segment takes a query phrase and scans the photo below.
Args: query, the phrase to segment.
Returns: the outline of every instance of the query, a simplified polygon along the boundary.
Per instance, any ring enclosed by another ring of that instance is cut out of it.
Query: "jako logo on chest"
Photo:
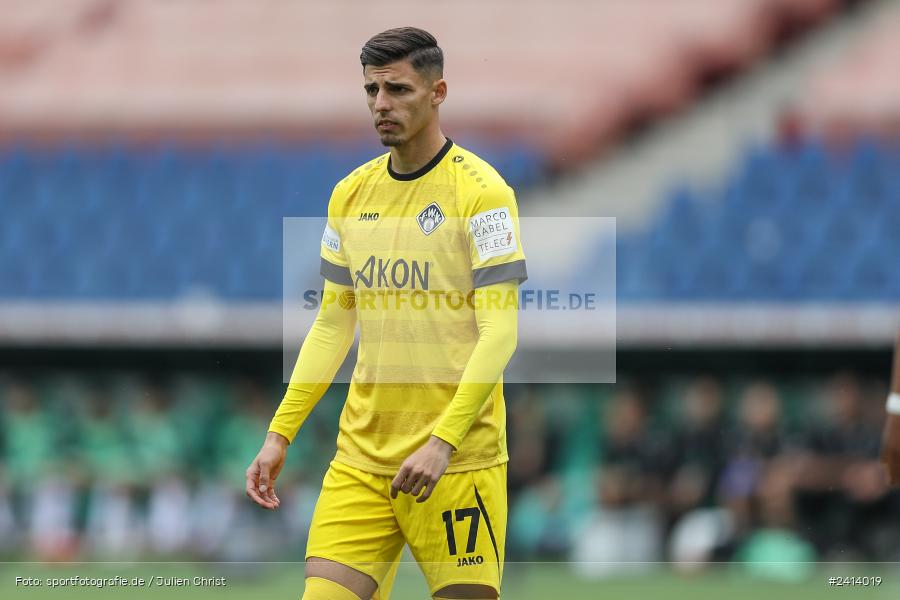
[[[358,221],[377,221],[379,217],[379,212],[361,212]]]

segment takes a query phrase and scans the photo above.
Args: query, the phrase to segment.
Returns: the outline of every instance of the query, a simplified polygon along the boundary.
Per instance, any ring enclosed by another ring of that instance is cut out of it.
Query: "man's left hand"
[[[421,503],[429,498],[448,465],[454,447],[442,439],[432,435],[428,442],[408,457],[403,463],[391,484],[391,498],[397,498],[398,492],[410,493],[417,498],[416,502]]]

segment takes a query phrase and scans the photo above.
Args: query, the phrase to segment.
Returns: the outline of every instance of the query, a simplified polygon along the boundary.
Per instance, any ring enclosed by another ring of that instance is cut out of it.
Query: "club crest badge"
[[[419,226],[425,235],[430,235],[439,225],[445,221],[445,217],[442,212],[437,202],[433,202],[418,214],[416,218]]]

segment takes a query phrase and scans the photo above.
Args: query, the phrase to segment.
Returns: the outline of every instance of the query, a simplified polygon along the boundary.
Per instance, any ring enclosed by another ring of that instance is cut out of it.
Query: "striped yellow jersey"
[[[488,163],[449,140],[429,163],[414,173],[399,174],[392,170],[389,152],[359,167],[335,186],[328,208],[328,219],[321,243],[321,273],[327,280],[353,288],[360,334],[357,360],[340,420],[336,460],[371,473],[393,475],[407,456],[424,444],[453,397],[479,335],[474,310],[482,300],[476,289],[507,280],[523,281],[527,278],[514,192]],[[451,461],[447,472],[485,468],[506,462],[505,410],[501,377]]]

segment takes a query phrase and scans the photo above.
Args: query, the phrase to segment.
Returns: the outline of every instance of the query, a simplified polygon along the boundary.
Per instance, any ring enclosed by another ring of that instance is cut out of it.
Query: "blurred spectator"
[[[537,559],[551,560],[561,558],[569,547],[571,527],[564,510],[564,497],[566,492],[560,477],[548,474],[530,483],[517,497],[517,501],[511,504],[508,529],[509,546],[508,557],[516,560]]]
[[[57,438],[52,416],[46,413],[39,404],[32,386],[22,381],[11,381],[6,384],[5,395],[5,411],[6,469],[12,482],[23,481],[31,478],[36,474],[43,474],[54,469],[54,460],[57,455]]]
[[[732,433],[725,420],[721,386],[714,378],[707,376],[696,379],[688,388],[681,404],[682,411],[681,420],[674,434],[670,460],[674,463],[674,472],[669,483],[668,498],[671,519],[676,519],[692,509],[713,503],[715,487],[726,460],[726,449]]]
[[[548,410],[545,399],[542,394],[542,386],[515,386],[513,393],[509,395],[507,409],[508,453],[517,459],[511,462],[508,471],[508,493],[511,504],[523,488],[536,482],[547,468],[546,444],[547,436],[546,414]]]
[[[783,427],[781,398],[776,388],[768,382],[757,382],[746,389],[741,404],[741,428],[733,458],[729,465],[729,477],[722,490],[725,501],[735,519],[738,539],[734,557],[750,573],[759,577],[783,580],[800,580],[809,576],[817,552],[799,531],[794,503],[794,497],[799,475],[796,447]]]
[[[651,431],[648,422],[648,409],[645,399],[633,388],[622,388],[615,393],[606,412],[603,425],[604,435],[601,450],[603,465],[600,487],[600,498],[603,505],[610,507],[625,507],[639,504],[656,503],[660,500],[663,490],[663,478],[667,449],[659,435]]]
[[[136,462],[135,466],[144,477],[155,480],[178,472],[179,467],[184,464],[185,453],[185,442],[174,421],[173,405],[166,386],[158,382],[147,382],[128,413],[128,426],[133,440]]]
[[[668,485],[668,506],[671,531],[668,548],[669,558],[677,564],[693,568],[711,559],[714,549],[731,538],[733,526],[731,516],[724,510],[711,507],[715,500],[715,489],[727,461],[729,445],[733,442],[733,432],[725,420],[723,395],[720,383],[709,375],[695,379],[689,386],[680,405],[682,411],[680,423],[673,435],[671,454],[673,473]]]
[[[61,419],[55,419],[40,403],[34,388],[24,381],[11,381],[6,387],[5,435],[7,446],[6,466],[12,491],[14,514],[18,514],[25,528],[31,550],[37,556],[50,559],[71,557],[76,541],[73,486],[62,464],[62,454],[57,433],[65,427]]]
[[[586,419],[594,413],[600,393],[595,385],[582,390],[574,386],[517,385],[512,387],[507,409],[510,459],[508,482],[510,511],[507,555],[510,560],[543,559],[562,559],[569,550],[586,512],[595,503],[595,477],[597,429],[598,419]],[[563,437],[568,448],[563,450]]]
[[[626,572],[641,572],[654,567],[655,562],[662,559],[663,524],[660,508],[663,489],[663,464],[664,450],[648,427],[647,408],[643,398],[634,389],[622,388],[613,397],[604,421],[604,437],[599,482],[599,503],[575,538],[571,558],[578,572],[588,577],[603,577]]]
[[[191,517],[189,510],[189,492],[182,474],[188,464],[185,440],[176,424],[174,408],[168,386],[158,382],[147,382],[129,415],[129,423],[135,449],[136,467],[145,479],[142,487],[148,495],[146,521],[148,546],[154,552],[165,555],[171,555],[184,550],[189,540]]]
[[[782,398],[777,388],[768,381],[757,381],[746,388],[742,395],[739,408],[739,428],[720,490],[723,503],[729,509],[734,538],[732,546],[723,552],[724,557],[733,551],[737,560],[742,562],[758,576],[785,578],[785,571],[780,564],[792,564],[794,576],[806,576],[806,567],[802,563],[815,560],[815,551],[798,531],[794,503],[794,497],[798,474],[797,447],[784,426]]]
[[[124,484],[135,481],[135,460],[129,438],[118,415],[121,409],[106,389],[95,388],[82,405],[77,422],[78,437],[77,444],[81,464],[89,480]]]
[[[109,390],[95,387],[84,403],[82,413],[78,421],[79,436],[78,443],[82,469],[87,477],[87,511],[85,537],[88,551],[95,556],[106,557],[136,557],[143,541],[143,529],[139,524],[135,499],[134,486],[139,483],[140,477],[129,435],[118,415],[122,408],[111,395]]]
[[[243,494],[245,482],[244,474],[245,470],[259,450],[260,440],[264,436],[273,412],[272,404],[259,383],[249,379],[241,379],[235,383],[231,409],[219,429],[215,449],[218,466],[217,476],[228,483],[232,488]]]
[[[266,405],[264,394],[257,383],[243,378],[233,385],[233,398],[230,409],[218,425],[212,451],[215,457],[210,477],[204,478],[194,498],[192,512],[195,516],[193,524],[195,550],[204,556],[211,557],[221,556],[230,539],[234,534],[241,512],[241,502],[244,497],[244,471],[258,450],[260,437],[264,435],[271,413]]]
[[[900,548],[896,518],[894,504],[897,497],[889,493],[882,468],[877,459],[880,442],[880,428],[868,419],[861,388],[856,376],[843,372],[829,381],[824,392],[825,409],[823,423],[810,429],[806,447],[806,456],[800,473],[798,503],[808,534],[827,559],[841,559],[876,560],[887,555],[896,556]]]
[[[739,532],[745,532],[758,523],[758,493],[770,477],[767,499],[770,503],[783,503],[790,499],[790,476],[780,474],[789,467],[773,463],[780,453],[787,450],[787,440],[783,425],[781,399],[777,389],[768,381],[758,381],[746,387],[741,396],[739,404],[739,422],[728,455],[728,460],[718,491],[721,499],[733,514]],[[789,514],[782,514],[781,525],[789,525],[791,520]],[[772,482],[785,482],[781,487]],[[784,512],[790,509],[786,506],[782,506]],[[775,500],[778,495],[784,496]]]

